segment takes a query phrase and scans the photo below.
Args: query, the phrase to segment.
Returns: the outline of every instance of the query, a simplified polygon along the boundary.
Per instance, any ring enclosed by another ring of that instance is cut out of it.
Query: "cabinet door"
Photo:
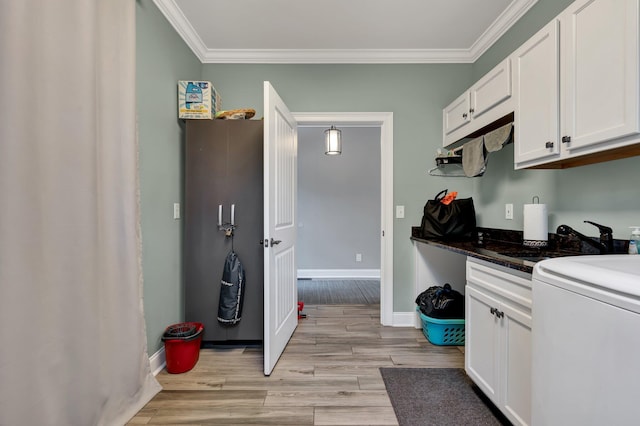
[[[470,122],[470,101],[469,90],[464,93],[443,110],[443,130],[445,135],[449,134]]]
[[[467,285],[465,292],[466,301],[465,306],[466,311],[465,326],[465,371],[481,389],[494,403],[498,404],[500,370],[499,355],[500,341],[498,321],[492,310],[500,305],[497,300],[480,291]]]
[[[561,15],[563,112],[563,135],[571,138],[565,147],[569,152],[605,141],[639,133],[639,122],[638,23],[639,19],[638,0],[578,0]]]
[[[529,313],[508,304],[502,303],[499,309],[503,314],[501,319],[502,325],[502,360],[503,376],[501,382],[504,412],[511,422],[516,425],[526,425],[531,424],[531,364],[532,338],[531,334],[532,318]]]
[[[514,151],[515,169],[519,168],[523,163],[543,159],[552,159],[560,155],[559,126],[559,41],[558,21],[554,20],[521,46],[512,56],[514,69],[515,126]]]
[[[480,116],[502,102],[511,97],[512,93],[511,62],[510,58],[507,58],[479,80],[470,88],[471,106],[470,113],[472,118],[476,118]]]
[[[185,243],[185,320],[204,323],[204,341],[255,341],[263,339],[263,267],[264,249],[258,242],[263,235],[263,220],[261,212],[263,207],[263,123],[256,120],[187,120],[185,150]],[[231,205],[235,205],[235,223],[239,228],[234,235],[233,248],[244,265],[246,279],[241,321],[232,327],[220,324],[217,319],[222,274],[225,259],[232,247],[232,242],[218,227],[218,207],[223,206],[223,223],[231,222]]]

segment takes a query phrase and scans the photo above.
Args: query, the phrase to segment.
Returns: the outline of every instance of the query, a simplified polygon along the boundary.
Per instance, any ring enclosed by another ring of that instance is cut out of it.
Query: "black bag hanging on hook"
[[[245,279],[245,275],[244,268],[236,253],[233,250],[226,256],[221,283],[218,313],[218,321],[223,324],[232,325],[237,324],[241,318],[244,295]]]

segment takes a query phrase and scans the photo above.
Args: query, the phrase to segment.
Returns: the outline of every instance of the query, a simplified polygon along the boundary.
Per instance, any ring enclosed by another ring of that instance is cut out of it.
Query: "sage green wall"
[[[419,224],[425,201],[443,188],[459,191],[461,197],[474,196],[480,225],[511,229],[522,229],[522,206],[536,194],[550,207],[550,229],[563,222],[589,235],[596,235],[582,220],[589,219],[613,226],[616,238],[627,238],[628,225],[640,225],[640,202],[633,185],[640,180],[640,157],[560,171],[513,171],[513,145],[490,155],[488,169],[483,177],[471,179],[431,177],[426,171],[433,166],[433,157],[442,140],[441,109],[570,4],[571,0],[541,0],[510,30],[474,64],[437,65],[245,65],[215,64],[201,65],[150,0],[137,0],[138,111],[139,122],[145,314],[150,355],[161,347],[160,337],[167,324],[183,320],[182,223],[171,216],[173,202],[182,202],[183,129],[176,117],[176,80],[198,78],[212,81],[222,95],[224,109],[251,107],[256,109],[259,118],[262,114],[262,81],[270,80],[293,112],[394,111],[394,205],[405,205],[406,219],[394,219],[394,312],[413,311],[413,254],[409,236],[411,226]],[[514,203],[514,221],[504,221],[504,203]]]
[[[550,231],[554,231],[559,224],[565,223],[588,235],[598,236],[596,228],[582,222],[588,220],[612,226],[616,238],[626,239],[629,235],[629,226],[640,224],[640,199],[636,185],[640,182],[640,156],[631,158],[562,170],[535,170],[513,171],[513,145],[490,155],[490,164],[484,176],[472,179],[474,200],[481,226],[521,230],[523,226],[523,204],[530,203],[533,195],[539,195],[542,202],[548,204]],[[478,79],[516,49],[571,4],[572,0],[539,0],[536,5],[482,56],[473,66],[473,82]],[[504,207],[506,203],[514,203],[514,220],[504,220]]]
[[[202,78],[211,81],[222,96],[223,109],[244,108],[255,108],[260,118],[263,110],[263,81],[269,80],[293,112],[377,112],[392,111],[394,115],[394,205],[405,205],[405,219],[395,219],[394,230],[394,311],[407,312],[413,310],[415,296],[413,292],[414,267],[412,245],[409,239],[411,226],[419,225],[423,206],[427,199],[445,187],[459,191],[461,195],[470,195],[472,180],[460,179],[451,182],[427,175],[427,170],[433,166],[436,149],[442,145],[442,108],[471,82],[471,65],[290,65],[248,65],[204,64]],[[345,147],[349,141],[343,140]]]
[[[155,353],[162,345],[160,338],[166,326],[184,320],[182,254],[182,220],[173,220],[173,202],[182,202],[183,172],[182,168],[184,140],[182,124],[177,118],[177,81],[181,79],[199,79],[202,65],[166,20],[151,0],[138,0],[136,4],[137,39],[136,44],[137,76],[138,127],[140,152],[139,160],[142,234],[143,244],[144,304],[149,355]]]

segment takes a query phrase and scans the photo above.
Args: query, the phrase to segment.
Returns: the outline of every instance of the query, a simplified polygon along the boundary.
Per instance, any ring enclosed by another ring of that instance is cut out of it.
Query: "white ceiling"
[[[472,63],[515,23],[538,0],[321,0],[246,0],[242,1],[216,0],[153,0],[202,63]]]

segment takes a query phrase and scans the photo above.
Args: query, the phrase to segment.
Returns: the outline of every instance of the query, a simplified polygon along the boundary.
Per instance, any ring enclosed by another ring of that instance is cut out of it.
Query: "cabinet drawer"
[[[520,305],[525,308],[531,309],[532,303],[532,290],[531,275],[523,272],[510,269],[478,260],[473,258],[468,258],[466,266],[466,277],[467,281],[492,292]]]

